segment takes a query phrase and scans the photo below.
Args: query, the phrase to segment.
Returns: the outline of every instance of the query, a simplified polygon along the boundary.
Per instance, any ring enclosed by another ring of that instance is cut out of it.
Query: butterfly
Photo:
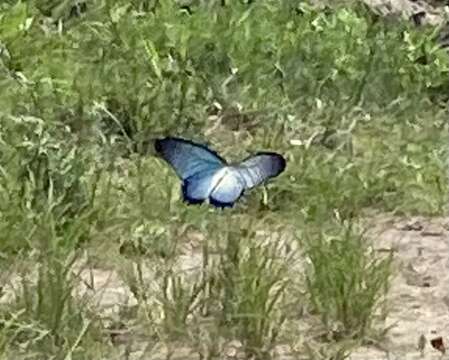
[[[232,207],[237,200],[242,196],[244,192],[283,172],[286,166],[286,160],[279,154],[272,152],[260,152],[253,155],[236,164],[230,164],[207,146],[184,139],[175,137],[168,137],[155,140],[155,150],[163,159],[171,165],[182,182],[182,192],[184,200],[190,204],[200,204],[207,201],[213,206],[222,208],[227,207]]]

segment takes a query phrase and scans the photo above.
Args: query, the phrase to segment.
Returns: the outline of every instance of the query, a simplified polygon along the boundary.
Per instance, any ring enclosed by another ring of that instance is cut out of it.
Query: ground
[[[377,216],[373,219],[366,220],[370,227],[367,235],[372,242],[373,251],[386,253],[393,251],[395,270],[387,301],[389,312],[382,327],[388,329],[385,338],[374,342],[373,345],[358,347],[350,356],[350,360],[442,359],[441,353],[431,346],[430,341],[441,336],[446,345],[449,340],[449,218],[426,218],[422,217],[402,218],[387,216]],[[82,281],[78,291],[79,296],[87,295],[92,299],[91,303],[104,317],[116,318],[118,309],[136,304],[135,298],[118,273],[113,270],[91,268],[81,272]],[[139,336],[135,336],[130,329],[116,329],[111,330],[111,335],[121,349],[128,349],[135,358],[140,358],[146,341]],[[192,267],[199,259],[194,246],[186,246],[186,254],[180,257],[181,266],[186,269]],[[294,359],[286,346],[281,346],[276,350],[279,359]],[[229,358],[238,357],[238,342],[225,347]],[[189,348],[178,349],[173,355],[176,359],[186,358]],[[4,291],[3,302],[8,295],[8,291]],[[422,340],[422,335],[426,340],[423,347]],[[162,358],[163,350],[159,349]]]
[[[387,334],[387,342],[383,344],[384,350],[368,347],[360,349],[353,354],[351,359],[441,359],[441,354],[430,346],[429,340],[442,336],[447,345],[449,338],[449,231],[449,220],[445,218],[428,219],[424,218],[394,219],[387,219],[379,222],[371,231],[373,246],[378,249],[393,250],[395,254],[397,272],[392,282],[389,296],[391,311],[386,320],[386,326],[391,326],[391,330]],[[421,334],[428,340],[422,354],[418,348]]]

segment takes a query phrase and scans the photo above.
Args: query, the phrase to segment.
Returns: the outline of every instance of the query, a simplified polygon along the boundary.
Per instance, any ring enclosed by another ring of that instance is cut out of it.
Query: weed
[[[351,221],[347,221],[340,225],[336,234],[332,235],[321,233],[316,236],[305,236],[304,241],[306,248],[306,253],[310,263],[306,278],[307,287],[314,309],[319,315],[330,337],[338,339],[343,337],[356,338],[362,338],[369,332],[380,301],[387,293],[391,269],[392,255],[385,258],[376,258],[368,246],[362,233],[358,233]]]

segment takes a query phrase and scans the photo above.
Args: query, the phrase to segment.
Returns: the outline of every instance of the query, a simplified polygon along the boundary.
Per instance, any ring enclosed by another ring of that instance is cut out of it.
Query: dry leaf
[[[430,342],[433,348],[439,351],[444,355],[446,352],[446,350],[444,344],[443,339],[441,336],[430,340]]]

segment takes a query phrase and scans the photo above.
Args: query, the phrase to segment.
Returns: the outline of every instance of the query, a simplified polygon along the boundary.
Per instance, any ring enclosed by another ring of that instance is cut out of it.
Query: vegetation
[[[303,2],[261,0],[248,2],[202,1],[180,2],[140,0],[30,1],[8,0],[0,5],[0,322],[0,353],[2,359],[81,359],[198,358],[216,359],[234,351],[233,343],[248,358],[269,359],[277,345],[287,345],[298,358],[344,359],[356,345],[375,335],[375,323],[382,320],[383,301],[392,272],[391,258],[374,255],[360,225],[368,212],[438,215],[447,210],[447,102],[449,55],[434,42],[434,29],[418,30],[406,22],[379,19],[358,3],[319,9]],[[216,210],[206,205],[189,207],[180,200],[179,181],[169,167],[154,156],[151,140],[169,134],[209,143],[227,158],[238,159],[256,150],[273,150],[286,155],[287,171],[266,187],[249,192],[234,209]],[[119,274],[129,292],[130,304],[116,303],[112,313],[96,302],[99,290],[94,275],[98,269]]]

